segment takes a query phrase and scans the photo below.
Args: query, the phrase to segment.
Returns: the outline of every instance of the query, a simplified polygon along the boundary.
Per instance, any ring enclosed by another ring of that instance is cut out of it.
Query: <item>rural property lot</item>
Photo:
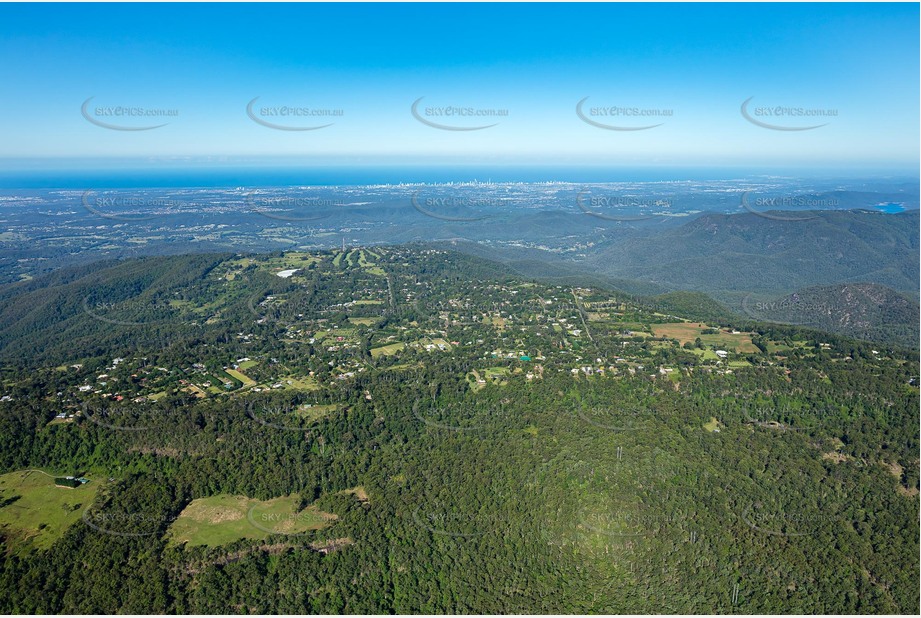
[[[30,543],[39,548],[48,548],[63,535],[64,531],[79,520],[94,499],[100,483],[92,481],[77,488],[56,487],[53,476],[38,470],[23,470],[0,475],[0,509],[0,534],[7,537],[10,545]]]
[[[687,342],[694,342],[698,336],[705,345],[711,345],[741,353],[758,352],[759,350],[752,342],[750,333],[743,333],[735,334],[721,330],[715,334],[702,334],[710,327],[703,323],[687,322],[655,324],[650,326],[656,337],[665,337],[677,339],[682,345]]]

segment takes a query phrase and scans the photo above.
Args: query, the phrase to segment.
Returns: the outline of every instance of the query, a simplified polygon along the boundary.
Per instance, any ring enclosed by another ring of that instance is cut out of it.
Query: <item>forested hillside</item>
[[[7,613],[406,613],[918,613],[918,360],[915,352],[731,314],[699,294],[673,294],[642,300],[611,290],[529,280],[490,262],[439,249],[394,247],[312,253],[195,255],[99,263],[8,286],[0,290],[0,553],[0,611]]]

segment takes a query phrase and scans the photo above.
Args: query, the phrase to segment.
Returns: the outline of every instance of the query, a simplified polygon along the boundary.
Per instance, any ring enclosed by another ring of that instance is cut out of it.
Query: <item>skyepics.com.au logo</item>
[[[759,533],[772,536],[799,537],[815,535],[822,529],[838,525],[840,518],[836,516],[818,509],[810,510],[795,508],[784,508],[755,501],[744,508],[740,514],[742,521],[750,528]]]
[[[734,407],[734,411],[741,412],[744,422],[748,425],[779,434],[791,431],[800,432],[821,430],[841,420],[840,411],[828,408],[803,406],[795,407],[784,404],[771,405],[763,404],[754,404],[750,402],[742,402]]]
[[[848,314],[846,305],[831,297],[816,298],[812,295],[806,296],[796,293],[775,300],[756,300],[753,293],[749,293],[742,299],[741,306],[744,314],[756,321],[795,326],[802,326],[815,325],[842,317]]]
[[[308,315],[313,308],[311,294],[302,289],[286,294],[270,294],[260,293],[246,298],[246,308],[256,317],[255,324],[275,323],[288,324],[302,320],[304,315]],[[301,269],[290,269],[286,272],[282,270],[282,274],[290,273],[293,277]]]
[[[484,508],[474,511],[437,499],[433,499],[417,506],[412,510],[411,519],[415,525],[435,535],[459,538],[473,538],[499,532],[508,527],[508,518],[500,513]]]
[[[247,510],[246,518],[248,523],[258,530],[274,535],[297,536],[310,535],[316,530],[338,519],[335,514],[323,512],[314,508],[304,509],[298,512],[278,512],[270,510],[263,504],[255,504]]]
[[[413,404],[413,415],[424,424],[437,429],[456,432],[472,432],[483,429],[501,419],[508,419],[512,414],[503,402],[484,403],[484,402],[429,403],[418,401]]]
[[[265,217],[281,221],[294,222],[312,221],[326,218],[332,215],[334,209],[345,206],[345,202],[340,199],[327,197],[300,195],[279,195],[257,190],[245,192],[244,197],[249,211]]]
[[[605,195],[601,194],[593,194],[591,189],[583,188],[576,195],[576,205],[585,214],[602,220],[626,222],[646,220],[658,216],[662,216],[671,205],[670,200],[654,197]]]
[[[411,197],[411,203],[415,210],[431,218],[452,222],[469,222],[478,221],[488,218],[490,214],[473,214],[486,209],[494,209],[502,205],[502,201],[496,198],[488,196],[465,195],[451,195],[445,196],[423,195],[421,191],[415,191]]]
[[[149,403],[133,403],[129,405],[108,405],[102,402],[96,401],[84,404],[82,411],[83,418],[95,424],[110,430],[126,432],[152,431],[154,426],[159,425],[162,429],[164,421],[168,420],[172,423],[179,423],[188,418],[187,412],[175,408]]]
[[[323,435],[318,435],[320,421],[333,412],[346,412],[350,408],[345,404],[307,404],[297,405],[292,403],[286,404],[267,404],[245,403],[245,415],[256,423],[272,430],[277,430],[299,432],[305,436],[305,447],[317,456],[329,458],[336,457],[342,453],[342,447],[329,442]]]
[[[664,528],[677,526],[688,518],[686,513],[680,512],[666,512],[655,509],[651,509],[638,504],[634,506],[622,506],[597,512],[589,508],[581,508],[577,529],[585,533],[591,533],[614,538],[634,538],[655,536],[661,533]]]
[[[779,105],[754,107],[750,104],[755,97],[750,97],[741,104],[741,115],[749,122],[762,128],[778,131],[795,132],[813,130],[825,126],[829,123],[803,125],[803,121],[812,121],[838,117],[839,113],[837,109],[825,108],[813,108],[798,106]]]
[[[580,459],[578,454],[572,453],[537,466],[526,485],[528,498],[536,502],[535,508],[542,513],[542,533],[550,543],[566,543],[602,537],[625,540],[657,536],[667,533],[671,535],[691,521],[681,502],[667,490],[656,489],[673,485],[683,469],[668,454],[658,449],[639,448],[625,436],[627,448],[617,447],[603,454],[603,458]]]
[[[168,126],[168,122],[157,124],[149,124],[151,119],[175,118],[179,116],[179,109],[152,108],[142,106],[120,105],[93,105],[92,102],[95,97],[90,97],[84,101],[81,107],[81,114],[87,121],[96,126],[110,130],[131,132],[136,131],[146,131]]]
[[[648,430],[653,419],[653,413],[648,408],[636,405],[595,405],[579,401],[575,406],[575,413],[582,420],[593,427],[607,431],[617,432],[640,431]]]
[[[177,315],[168,303],[146,300],[142,298],[135,298],[118,300],[106,298],[101,291],[96,291],[83,298],[82,307],[84,313],[94,319],[108,324],[122,326],[150,326],[165,323],[174,319]]]
[[[422,106],[421,103],[425,97],[419,97],[411,106],[411,114],[419,122],[430,127],[447,131],[477,131],[497,126],[500,122],[494,122],[490,124],[469,124],[474,122],[498,118],[503,119],[509,117],[509,110],[502,108],[483,108],[468,106],[445,105],[441,106]]]
[[[246,405],[246,414],[249,418],[264,426],[279,430],[305,432],[311,430],[311,424],[305,419],[305,415],[301,414],[302,410],[292,404],[278,405],[265,404],[267,405]]]
[[[336,122],[323,122],[326,120],[343,118],[344,110],[340,108],[318,108],[302,105],[266,105],[256,106],[257,101],[262,97],[255,97],[246,104],[246,114],[254,122],[264,127],[276,130],[296,132],[307,131],[313,131],[333,126]],[[324,124],[315,124],[319,121]]]
[[[823,198],[804,195],[795,196],[751,197],[751,191],[745,191],[740,198],[740,207],[750,213],[763,218],[778,221],[786,221],[795,222],[816,219],[819,215],[811,214],[794,214],[798,210],[834,209],[839,206],[838,200],[833,198]]]
[[[650,119],[658,120],[672,118],[675,111],[669,108],[647,108],[632,106],[595,106],[587,107],[586,103],[590,97],[585,97],[576,104],[576,113],[580,120],[594,127],[612,131],[621,131],[626,132],[647,130],[662,126],[665,122],[658,122],[654,124],[636,124],[644,122],[648,123]]]
[[[138,222],[151,220],[177,210],[185,205],[184,201],[159,195],[153,195],[112,191],[103,192],[91,189],[82,194],[81,203],[87,211],[97,216],[107,219],[128,222]]]
[[[122,511],[115,509],[102,509],[90,507],[83,512],[81,518],[86,525],[96,531],[108,535],[131,538],[152,536],[160,533],[176,519],[172,516],[151,513]]]

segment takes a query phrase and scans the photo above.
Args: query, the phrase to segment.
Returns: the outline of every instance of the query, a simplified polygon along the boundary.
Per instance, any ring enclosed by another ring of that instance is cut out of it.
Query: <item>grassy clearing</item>
[[[170,527],[167,534],[169,542],[176,545],[186,543],[191,546],[203,545],[213,547],[227,544],[242,539],[262,540],[273,534],[296,534],[324,528],[337,518],[334,514],[322,512],[313,505],[297,512],[298,497],[294,495],[263,501],[235,495],[219,495],[194,500],[184,509]]]
[[[631,337],[652,337],[654,335],[647,331],[647,327],[643,324],[632,322],[623,322],[617,323],[617,327],[631,332]]]
[[[792,345],[788,345],[774,341],[767,341],[767,348],[769,353],[782,352],[787,352],[796,349],[806,349],[809,343],[805,341],[792,341]]]
[[[359,501],[363,503],[370,502],[370,498],[366,490],[363,486],[356,486],[356,487],[344,490],[341,493],[348,495],[354,495]]]
[[[231,369],[226,369],[225,372],[232,377],[242,382],[244,387],[254,386],[256,382],[244,374],[237,370]]]
[[[486,382],[496,385],[503,386],[507,384],[507,379],[511,374],[510,370],[506,367],[494,367],[490,368],[483,369],[483,376]]]
[[[655,336],[677,339],[682,345],[687,342],[694,342],[698,336],[705,345],[710,345],[729,350],[734,350],[740,353],[759,352],[758,348],[752,343],[750,333],[743,333],[735,334],[721,330],[714,334],[703,334],[703,332],[711,327],[703,323],[687,322],[677,323],[655,324],[650,326]]]
[[[323,261],[320,257],[304,252],[291,252],[283,255],[267,258],[261,257],[257,259],[247,257],[230,260],[225,263],[226,268],[221,268],[221,276],[230,281],[234,280],[249,266],[255,264],[262,270],[266,270],[273,273],[284,270],[295,269],[305,270],[314,264]],[[289,239],[278,238],[278,240],[290,242]]]
[[[191,394],[197,398],[206,398],[207,394],[203,389],[196,385],[191,384],[182,389],[182,390]]]
[[[308,376],[300,377],[292,376],[288,376],[277,380],[286,388],[297,390],[315,391],[320,389],[320,385],[315,378]]]
[[[382,268],[376,266],[376,262],[369,259],[369,255],[374,260],[379,259],[379,256],[370,251],[360,250],[358,258],[358,265],[374,274],[383,276],[385,273]]]
[[[240,363],[237,368],[241,371],[244,371],[257,365],[259,361],[251,360]]]
[[[78,521],[93,501],[99,486],[98,482],[92,481],[77,488],[64,488],[55,486],[54,477],[36,470],[25,470],[0,475],[0,512],[0,534],[6,537],[8,544],[12,547],[27,545],[46,549],[64,534],[65,530]]]
[[[381,317],[352,317],[354,318],[349,318],[349,322],[356,325],[360,325],[367,326],[372,325],[380,321]]]
[[[693,349],[692,352],[700,356],[704,360],[719,360],[719,358],[716,354],[714,350],[708,349]]]
[[[471,389],[475,392],[484,388],[486,385],[485,381],[476,370],[472,370],[472,371],[466,374],[466,379],[470,385]]]
[[[305,404],[298,408],[297,412],[298,416],[302,417],[312,423],[327,417],[343,408],[341,404]]]
[[[703,425],[704,429],[710,432],[714,432],[718,430],[722,425],[716,417],[711,417],[709,421]]]
[[[410,369],[421,368],[424,366],[420,363],[400,363],[384,368],[383,371],[402,371]]]
[[[391,355],[395,354],[404,348],[406,344],[399,342],[384,346],[373,348],[370,351],[373,359],[385,355]]]
[[[316,340],[321,341],[325,344],[328,344],[339,341],[353,340],[357,335],[357,330],[354,328],[338,328],[340,329],[326,330],[317,332],[315,336]],[[341,336],[342,340],[339,339]]]
[[[593,312],[587,312],[588,317],[589,321],[594,322],[598,322],[609,321],[611,318],[609,313]]]
[[[654,334],[659,337],[665,337],[678,339],[682,344],[688,341],[693,342],[696,337],[702,336],[702,331],[708,328],[706,324],[698,323],[684,322],[680,323],[653,324],[651,328]]]

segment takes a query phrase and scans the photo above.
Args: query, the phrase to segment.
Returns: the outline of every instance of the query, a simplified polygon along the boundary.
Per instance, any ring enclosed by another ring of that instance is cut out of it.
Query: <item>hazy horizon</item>
[[[517,5],[365,5],[360,12],[343,5],[226,5],[219,13],[197,4],[109,5],[5,5],[0,8],[0,56],[18,59],[0,68],[6,92],[0,123],[0,158],[13,163],[27,159],[88,161],[108,157],[193,164],[195,160],[298,158],[349,160],[359,165],[442,160],[464,165],[549,165],[819,167],[918,167],[918,5],[907,4],[533,5],[525,11]]]

